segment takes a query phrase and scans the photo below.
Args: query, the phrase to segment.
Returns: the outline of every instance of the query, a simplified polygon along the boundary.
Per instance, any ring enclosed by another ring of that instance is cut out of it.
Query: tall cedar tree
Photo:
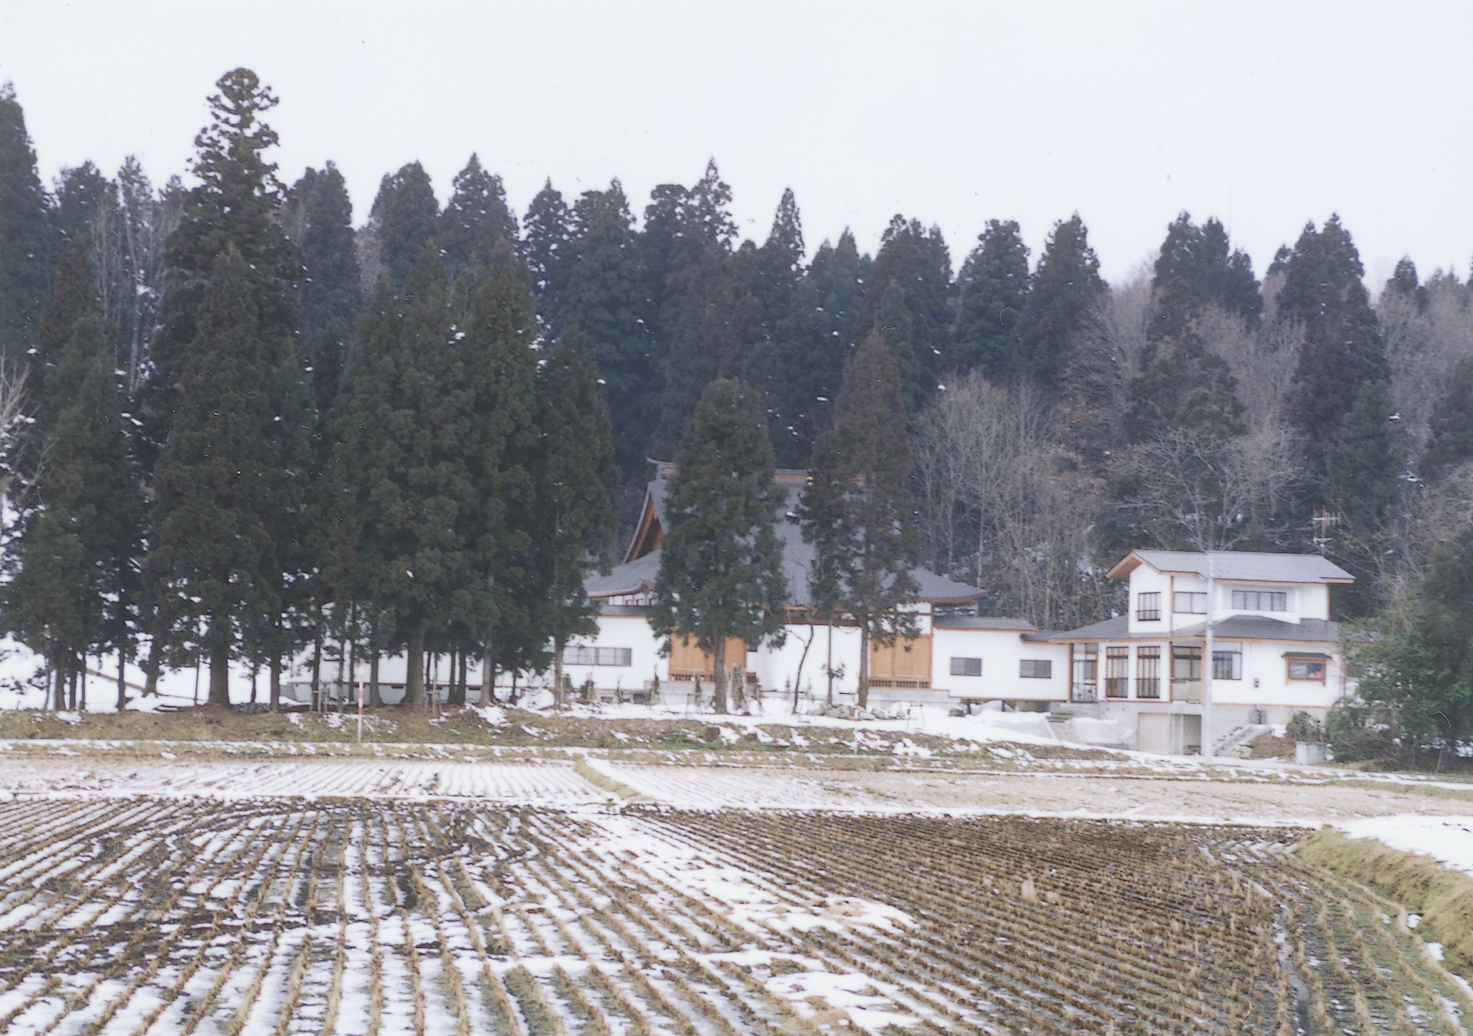
[[[114,198],[116,188],[89,159],[80,166],[63,168],[56,182],[52,215],[52,229],[55,240],[54,247],[58,253],[69,248],[88,250],[92,243],[95,225]]]
[[[662,540],[660,566],[655,585],[656,603],[648,619],[657,636],[665,638],[667,651],[672,637],[688,636],[714,660],[714,706],[719,714],[727,711],[726,639],[736,637],[752,647],[765,640],[778,645],[783,638],[788,590],[782,564],[782,548],[773,525],[784,496],[774,481],[774,466],[768,435],[755,394],[734,381],[718,378],[706,388],[675,461],[676,471],[670,480],[666,509],[668,525]]]
[[[1421,467],[1423,478],[1436,482],[1451,468],[1473,459],[1473,357],[1465,357],[1455,365],[1446,380],[1445,387],[1430,416],[1430,431]]]
[[[69,677],[79,676],[87,655],[116,651],[121,661],[131,653],[134,603],[138,586],[137,565],[141,550],[141,499],[124,406],[127,397],[112,362],[110,328],[94,315],[79,321],[56,366],[48,372],[42,392],[52,399],[53,420],[45,435],[46,471],[20,521],[20,537],[6,556],[7,581],[3,593],[5,624],[23,642],[47,659],[59,693]],[[120,684],[118,707],[126,704]]]
[[[627,479],[639,475],[649,454],[652,418],[659,413],[663,383],[659,347],[654,335],[650,289],[628,202],[617,179],[606,190],[582,194],[572,209],[570,252],[563,258],[566,281],[551,326],[559,331],[575,325],[587,335],[592,362],[601,375],[610,416],[616,461]]]
[[[408,645],[406,703],[424,700],[424,649],[427,632],[441,629],[463,604],[475,580],[463,532],[474,489],[469,472],[472,400],[466,382],[464,349],[454,338],[445,271],[431,246],[426,246],[398,296],[382,281],[360,323],[334,422],[334,447],[331,470],[335,534],[333,579],[340,608],[370,609],[384,627],[394,627],[393,646]],[[386,645],[391,638],[375,629],[376,642]]]
[[[917,548],[909,483],[911,464],[898,366],[880,333],[869,334],[846,366],[838,420],[834,427],[819,437],[809,483],[799,504],[805,539],[815,543],[820,579],[815,599],[851,616],[861,630],[858,705],[868,706],[870,648],[916,637],[914,602],[918,587],[912,574]]]
[[[1243,405],[1238,398],[1236,381],[1224,360],[1209,351],[1197,328],[1201,308],[1187,281],[1176,276],[1160,288],[1152,309],[1141,359],[1141,372],[1129,386],[1130,407],[1124,420],[1127,439],[1138,444],[1172,431],[1188,431],[1217,441],[1244,434]]]
[[[293,338],[301,315],[292,290],[301,269],[301,255],[283,232],[278,217],[285,192],[264,152],[277,144],[277,133],[260,119],[278,101],[249,69],[235,69],[216,82],[219,93],[208,98],[212,122],[195,137],[194,173],[202,182],[184,196],[179,220],[164,249],[172,288],[161,309],[161,327],[152,342],[152,369],[142,397],[144,464],[150,469],[167,436],[179,401],[184,370],[191,361],[196,341],[196,316],[219,259],[233,248],[252,275],[254,319],[263,338]]]
[[[86,317],[99,316],[93,273],[82,249],[70,248],[62,254],[55,281],[36,329],[34,346],[29,356],[29,381],[35,386],[54,384],[53,374],[73,336],[77,322]],[[48,435],[55,412],[68,402],[65,395],[42,391],[35,402],[33,434]]]
[[[1252,324],[1260,318],[1263,306],[1258,282],[1253,275],[1251,259],[1245,252],[1231,248],[1226,230],[1220,221],[1211,217],[1200,228],[1193,224],[1188,212],[1182,212],[1170,226],[1154,267],[1153,285],[1160,290],[1176,278],[1182,280],[1198,306],[1217,305]]]
[[[181,216],[165,247],[175,291],[166,299],[152,353],[153,369],[142,398],[143,461],[154,479],[149,587],[157,592],[157,629],[148,668],[152,687],[164,647],[195,642],[211,657],[211,700],[228,702],[228,664],[244,633],[255,652],[282,647],[274,632],[285,604],[280,590],[296,575],[285,569],[304,497],[311,406],[294,345],[300,314],[294,287],[302,265],[300,252],[283,231],[279,218],[285,192],[264,152],[277,143],[277,134],[261,118],[278,101],[249,69],[240,68],[223,75],[209,100],[212,122],[197,135],[193,171],[201,183],[184,196]],[[241,535],[239,544],[204,541]],[[196,583],[203,591],[195,595],[179,588]],[[212,402],[216,377],[220,380],[218,405]]]
[[[438,220],[438,205],[429,176],[418,161],[404,165],[394,174],[384,176],[370,213],[370,222],[377,239],[385,272],[396,285],[402,285],[422,255],[426,245],[435,239]]]
[[[1015,372],[1014,350],[1016,330],[1027,304],[1029,281],[1029,250],[1022,240],[1019,224],[1014,221],[990,220],[985,231],[978,236],[979,243],[964,263],[958,281],[958,314],[950,353],[946,360],[948,370],[964,372],[976,369],[994,383],[1010,379]]]
[[[309,367],[318,409],[324,415],[332,405],[356,321],[363,304],[360,267],[355,246],[351,203],[343,176],[330,160],[321,172],[310,167],[291,189],[287,225],[301,252],[303,268],[297,291],[302,316],[299,336],[301,359]]]
[[[951,264],[949,252],[938,227],[923,230],[919,221],[894,216],[882,237],[880,250],[875,256],[859,322],[863,333],[879,332],[884,336],[897,364],[907,415],[917,414],[935,393],[944,357],[950,350],[950,330],[955,318],[951,306]]]
[[[538,444],[535,468],[537,518],[547,607],[542,624],[553,642],[554,689],[560,703],[563,699],[562,653],[571,637],[595,633],[594,608],[585,596],[584,579],[589,572],[607,568],[607,555],[616,527],[619,472],[614,462],[609,416],[590,357],[587,335],[573,327],[558,342],[537,374]]]
[[[1420,284],[1418,272],[1414,262],[1408,257],[1403,257],[1394,268],[1392,277],[1388,279],[1383,289],[1383,296],[1399,296],[1412,300],[1420,311],[1425,311],[1430,302],[1430,297],[1426,286]]]
[[[306,499],[307,447],[311,410],[289,336],[272,334],[257,305],[259,275],[233,247],[220,257],[195,317],[196,337],[181,375],[177,413],[153,475],[155,530],[145,572],[159,596],[159,624],[155,634],[179,645],[195,644],[210,664],[210,703],[229,705],[228,667],[234,657],[272,664],[291,647],[278,635],[287,584],[301,573],[288,571],[301,530],[296,520]]]
[[[1277,297],[1277,318],[1303,322],[1304,337],[1288,394],[1288,413],[1302,435],[1316,502],[1339,506],[1363,537],[1370,534],[1384,521],[1394,496],[1400,465],[1393,457],[1397,449],[1389,399],[1390,366],[1375,314],[1362,281],[1363,269],[1357,249],[1335,215],[1318,231],[1309,223],[1284,264],[1285,279]]]
[[[1212,549],[1219,522],[1211,517],[1224,515],[1227,487],[1223,480],[1234,438],[1246,432],[1236,381],[1225,361],[1209,351],[1198,329],[1201,308],[1185,279],[1175,276],[1156,293],[1140,359],[1140,373],[1127,386],[1128,407],[1123,420],[1125,441],[1136,448],[1122,456],[1113,490],[1120,508],[1100,529],[1103,535],[1117,544],[1145,542],[1145,536],[1164,547],[1176,549]],[[1162,513],[1158,482],[1162,453],[1173,458],[1165,475],[1192,489],[1187,498],[1201,505],[1194,510],[1196,524],[1184,531],[1179,517],[1183,500],[1175,499]]]
[[[707,384],[716,378],[735,374],[739,370],[741,337],[735,325],[738,296],[732,276],[731,257],[737,228],[729,211],[731,192],[711,160],[702,179],[680,197],[675,214],[663,301],[658,325],[665,342],[665,381],[660,403],[660,419],[652,446],[657,455],[668,456],[681,441]]]
[[[746,337],[741,364],[743,380],[761,395],[778,465],[792,467],[803,463],[812,444],[800,443],[793,413],[802,405],[789,376],[795,364],[792,353],[799,348],[795,317],[799,285],[804,273],[802,262],[805,249],[800,213],[792,190],[784,190],[767,241],[759,248],[745,243],[736,256]]]
[[[534,197],[523,219],[520,254],[528,268],[534,290],[537,314],[554,340],[563,329],[557,322],[567,284],[572,253],[573,231],[570,211],[561,194],[548,179],[543,187]]]
[[[452,180],[452,194],[439,218],[438,242],[451,279],[457,280],[463,271],[470,269],[482,270],[490,263],[492,250],[498,240],[504,239],[514,246],[518,238],[517,218],[508,207],[501,177],[483,170],[477,155],[472,153],[465,168]]]
[[[37,171],[36,156],[26,130],[23,112],[10,83],[0,86],[0,358],[14,364],[31,348],[36,331],[36,322],[46,302],[54,252],[50,236],[47,199]]]
[[[385,276],[379,280],[359,319],[332,410],[325,423],[329,452],[324,473],[327,499],[320,505],[328,517],[323,580],[335,614],[352,610],[366,618],[369,657],[374,663],[369,687],[370,704],[378,706],[377,659],[383,649],[400,645],[395,611],[403,568],[392,553],[396,527],[408,506],[398,479],[402,453],[390,427],[414,426],[396,419],[398,369],[404,314],[400,299]]]
[[[792,315],[782,335],[785,427],[778,438],[778,464],[787,467],[807,467],[818,436],[833,423],[845,362],[856,346],[860,313],[871,264],[870,256],[860,256],[853,235],[846,229],[835,246],[826,241],[817,249],[812,261],[796,289]]]
[[[1069,219],[1056,224],[1047,241],[1031,280],[1026,308],[1017,328],[1016,364],[1019,376],[1031,379],[1048,394],[1056,394],[1061,386],[1061,376],[1069,363],[1075,338],[1088,318],[1090,307],[1107,289],[1099,274],[1099,261],[1088,241],[1086,228],[1077,212]]]
[[[492,247],[489,269],[472,297],[460,353],[471,405],[465,440],[461,444],[467,467],[469,495],[459,528],[467,548],[473,594],[450,594],[452,600],[465,597],[455,618],[467,622],[484,637],[487,677],[483,682],[483,700],[489,700],[496,668],[543,671],[546,667],[546,631],[534,632],[548,597],[538,553],[546,548],[545,532],[536,525],[533,460],[538,445],[535,406],[536,355],[534,306],[526,268],[514,255],[510,242],[503,237]]]

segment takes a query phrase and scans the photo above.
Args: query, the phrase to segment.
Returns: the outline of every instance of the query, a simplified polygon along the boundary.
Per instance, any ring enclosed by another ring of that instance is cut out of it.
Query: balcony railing
[[[1128,697],[1128,677],[1106,677],[1105,682],[1105,698],[1116,698],[1123,699]]]
[[[1097,689],[1094,682],[1075,682],[1071,684],[1070,698],[1071,702],[1080,703],[1089,703],[1097,701]]]
[[[1172,682],[1172,694],[1173,700],[1185,703],[1201,703],[1203,699],[1203,683],[1199,680],[1180,678],[1174,678]]]
[[[1160,699],[1160,678],[1138,678],[1136,682],[1136,698],[1141,699]]]

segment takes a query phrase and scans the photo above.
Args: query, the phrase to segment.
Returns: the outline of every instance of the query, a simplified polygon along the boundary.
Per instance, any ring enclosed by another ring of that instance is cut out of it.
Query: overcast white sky
[[[110,174],[133,152],[157,183],[186,168],[214,80],[240,64],[254,69],[282,98],[271,119],[283,141],[276,155],[286,182],[332,158],[348,178],[357,223],[365,217],[382,175],[418,158],[432,175],[440,201],[472,150],[504,179],[511,204],[520,214],[548,175],[567,198],[620,177],[638,215],[657,182],[694,183],[711,155],[719,161],[743,235],[763,240],[783,187],[795,189],[810,249],[849,225],[869,252],[894,212],[940,225],[958,265],[989,218],[1018,219],[1035,258],[1053,222],[1079,211],[1109,279],[1124,279],[1152,254],[1178,211],[1222,218],[1261,274],[1276,248],[1337,210],[1357,241],[1374,287],[1409,253],[1425,277],[1440,266],[1467,276],[1473,249],[1473,167],[1468,50],[1473,37],[1473,3],[1286,3],[792,2],[330,2],[259,0],[244,4],[150,0],[0,0],[0,81],[13,81],[48,184],[61,167],[91,159]]]

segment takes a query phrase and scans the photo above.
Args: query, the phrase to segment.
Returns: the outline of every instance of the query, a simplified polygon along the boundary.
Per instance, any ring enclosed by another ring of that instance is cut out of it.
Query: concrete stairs
[[[1215,741],[1215,756],[1222,757],[1246,759],[1251,753],[1251,742],[1262,734],[1272,732],[1269,725],[1250,724],[1235,728]]]

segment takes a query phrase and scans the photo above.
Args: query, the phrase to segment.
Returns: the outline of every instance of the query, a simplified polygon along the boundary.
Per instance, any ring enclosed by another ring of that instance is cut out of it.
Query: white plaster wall
[[[565,665],[564,672],[576,690],[592,677],[595,688],[600,691],[621,690],[626,695],[643,690],[646,684],[658,675],[662,685],[668,682],[668,659],[659,656],[662,641],[658,639],[644,616],[599,616],[599,634],[592,638],[579,638],[570,642],[570,646],[592,646],[614,648],[627,648],[631,650],[631,666],[587,666]],[[551,682],[551,668],[545,678]]]
[[[832,666],[843,669],[843,675],[833,681],[835,693],[856,694],[861,639],[858,627],[797,624],[787,626],[787,638],[780,648],[765,646],[758,652],[749,654],[750,663],[764,691],[778,693],[791,692],[795,683],[800,691],[820,698],[826,696],[828,684],[824,669],[830,659],[829,642],[832,635]],[[810,644],[805,659],[804,644]]]
[[[1140,564],[1129,575],[1128,629],[1133,634],[1150,634],[1163,633],[1168,629],[1171,616],[1171,580],[1169,576],[1157,572],[1148,565]],[[1140,593],[1160,592],[1160,620],[1142,621],[1137,618]]]
[[[1337,651],[1324,644],[1299,644],[1280,642],[1243,642],[1243,680],[1213,680],[1214,703],[1297,709],[1323,709],[1332,706],[1342,695],[1343,662]],[[1297,651],[1312,653],[1326,653],[1332,656],[1327,665],[1326,682],[1288,680],[1285,651]]]
[[[934,632],[932,647],[932,687],[945,690],[952,699],[1063,701],[1068,699],[1068,645],[1023,641],[1018,631],[937,628]],[[981,678],[951,676],[950,659],[954,657],[982,658]],[[1023,658],[1052,661],[1051,678],[1045,679],[1020,677],[1020,663]]]

